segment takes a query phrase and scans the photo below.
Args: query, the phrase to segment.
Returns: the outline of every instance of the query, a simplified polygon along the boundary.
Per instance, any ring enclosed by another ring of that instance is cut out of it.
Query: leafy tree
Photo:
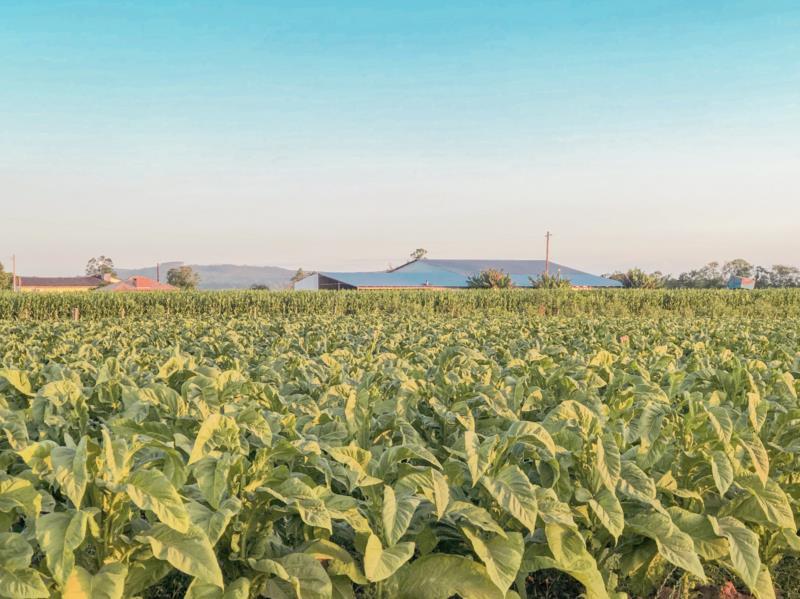
[[[607,277],[621,282],[625,288],[633,288],[654,289],[664,286],[664,276],[659,271],[649,274],[638,268],[633,268],[623,272],[615,272]]]
[[[722,278],[726,281],[732,277],[752,277],[754,268],[752,264],[741,258],[735,259],[725,263],[722,268]]]
[[[773,266],[771,272],[772,286],[779,287],[796,287],[800,286],[800,271],[797,267],[786,265],[782,265],[778,264]]]
[[[679,277],[671,282],[670,286],[690,288],[722,288],[726,281],[720,269],[720,264],[713,260],[701,268],[680,274]]]
[[[250,286],[250,290],[254,290],[267,291],[271,290],[269,286],[265,284],[253,284]]]
[[[426,249],[422,248],[416,248],[410,255],[411,261],[415,261],[423,259],[428,253]]]
[[[109,274],[116,277],[116,274],[112,258],[101,255],[100,256],[91,258],[87,263],[86,268],[86,275],[101,277],[104,275]]]
[[[486,269],[477,274],[470,277],[467,280],[468,287],[472,288],[497,289],[505,289],[513,287],[513,283],[510,276],[502,270],[492,269]]]
[[[167,281],[169,284],[184,290],[192,290],[196,288],[200,281],[200,277],[190,266],[181,266],[179,267],[170,269],[167,274]]]
[[[313,273],[308,273],[301,268],[298,268],[298,269],[294,275],[292,277],[290,282],[295,283],[310,275]]]
[[[3,265],[0,261],[0,290],[7,290],[12,288],[12,274],[4,271]]]
[[[547,273],[543,273],[537,277],[529,277],[532,287],[540,289],[570,289],[572,286],[571,282],[567,279],[562,278],[560,271],[555,275],[551,275]]]

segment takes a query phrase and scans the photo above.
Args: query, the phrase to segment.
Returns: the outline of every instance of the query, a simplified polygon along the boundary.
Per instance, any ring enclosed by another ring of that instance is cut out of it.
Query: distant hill
[[[273,266],[253,266],[224,264],[216,265],[200,265],[188,264],[192,269],[200,275],[200,289],[249,289],[253,284],[265,285],[274,290],[289,288],[295,271]],[[134,275],[141,275],[156,279],[156,266],[140,268],[116,268],[118,276],[123,279]],[[166,282],[167,273],[169,269],[184,265],[182,262],[169,262],[160,264],[160,278],[162,282]]]

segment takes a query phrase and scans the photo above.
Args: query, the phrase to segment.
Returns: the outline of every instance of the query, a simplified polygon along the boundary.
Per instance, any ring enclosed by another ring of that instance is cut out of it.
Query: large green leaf
[[[15,599],[37,599],[50,597],[51,593],[45,585],[39,572],[30,568],[11,570],[0,564],[0,596]]]
[[[356,486],[363,487],[370,486],[382,483],[381,479],[371,476],[368,471],[371,458],[370,452],[355,445],[341,447],[330,447],[325,450],[335,461],[345,466],[351,471],[353,478],[353,482]]]
[[[326,570],[313,556],[303,553],[292,553],[280,559],[279,561],[291,578],[291,582],[295,589],[298,599],[331,599],[332,593],[332,584]]]
[[[595,452],[597,460],[595,466],[600,477],[600,479],[609,491],[614,492],[621,475],[621,459],[619,450],[612,434],[605,434],[598,437],[595,444]]]
[[[0,563],[5,568],[12,571],[27,568],[33,555],[33,549],[21,534],[8,532],[6,533],[0,533]]]
[[[597,517],[600,522],[616,540],[622,534],[624,527],[624,515],[622,507],[615,494],[603,487],[592,497],[588,499],[588,504]]]
[[[756,476],[750,475],[737,479],[737,483],[749,493],[739,501],[731,514],[742,520],[774,527],[796,530],[793,512],[787,496],[778,483],[769,478],[764,486]]]
[[[142,538],[148,542],[155,557],[166,561],[179,570],[202,581],[223,588],[222,574],[211,544],[203,531],[195,526],[191,526],[186,533],[181,533],[163,524],[156,524],[143,534]]]
[[[48,569],[58,584],[63,585],[71,574],[75,563],[74,551],[79,547],[85,538],[88,521],[87,512],[77,511],[69,512],[55,512],[41,516],[36,523],[36,539],[45,555]]]
[[[216,544],[222,536],[233,518],[241,509],[241,502],[235,498],[227,498],[220,506],[218,510],[214,511],[195,501],[191,501],[185,505],[192,523],[200,527],[205,533],[212,545]]]
[[[32,396],[32,388],[28,376],[24,371],[7,368],[0,368],[0,380],[4,380],[10,386],[20,393],[26,396]]]
[[[331,516],[323,500],[318,497],[314,489],[296,477],[292,477],[282,483],[277,490],[286,500],[288,505],[296,509],[298,514],[303,521],[310,526],[325,529],[331,532]]]
[[[717,450],[711,453],[709,460],[711,467],[714,480],[720,495],[724,495],[728,490],[734,479],[734,472],[730,461],[723,451]]]
[[[92,575],[79,565],[75,567],[66,583],[62,595],[63,599],[122,599],[127,571],[127,566],[120,563],[105,564],[96,575]]]
[[[619,490],[626,495],[641,502],[649,504],[656,498],[656,485],[652,478],[631,461],[623,460],[621,463],[621,477],[619,483]]]
[[[191,465],[203,458],[211,449],[207,446],[215,439],[220,440],[224,438],[231,438],[238,435],[239,429],[234,419],[219,413],[214,413],[205,419],[198,432],[193,445],[189,459],[188,464]]]
[[[386,579],[393,575],[402,565],[410,559],[413,554],[415,546],[413,542],[402,542],[388,548],[384,549],[378,537],[371,534],[366,545],[364,556],[364,569],[367,579],[373,582],[378,582]]]
[[[500,507],[516,519],[532,532],[535,528],[538,509],[534,486],[517,465],[507,464],[494,476],[485,475],[481,480],[482,485],[489,492]]]
[[[752,531],[747,528],[739,521],[731,517],[716,518],[708,517],[716,534],[727,539],[729,544],[731,564],[734,571],[748,587],[752,590],[757,588],[761,569],[761,561],[759,553],[759,545],[758,536]]]
[[[769,457],[765,448],[761,440],[755,433],[748,429],[741,431],[740,438],[740,442],[749,455],[757,476],[763,484],[766,484],[769,474]]]
[[[599,571],[595,560],[587,550],[582,536],[573,528],[558,522],[548,522],[545,526],[545,533],[549,549],[553,556],[553,567],[565,572],[580,582],[585,586],[587,599],[609,599],[602,576]]]
[[[63,492],[72,502],[75,508],[80,508],[88,481],[87,457],[87,437],[83,437],[75,448],[63,447],[54,447],[50,454],[56,479]]]
[[[328,540],[322,539],[317,539],[303,546],[303,553],[310,555],[318,560],[325,560],[327,564],[327,571],[329,575],[347,576],[351,581],[361,585],[367,585],[368,581],[353,556],[346,550],[342,547]]]
[[[472,546],[473,550],[486,567],[487,574],[499,589],[505,593],[514,581],[521,565],[524,548],[523,536],[517,532],[510,532],[504,537],[495,534],[490,538],[484,539],[479,532],[472,530],[468,527],[463,527],[462,531]]]
[[[691,537],[682,531],[674,524],[669,516],[659,512],[652,511],[635,515],[626,521],[626,529],[652,539],[656,542],[660,554],[668,561],[692,574],[701,581],[705,581],[705,574],[696,551]]]
[[[673,505],[668,510],[669,515],[676,526],[682,531],[691,537],[695,549],[700,557],[706,560],[716,560],[726,555],[729,551],[728,543],[725,539],[716,533],[710,516],[694,513]]]
[[[415,511],[419,503],[419,499],[413,496],[407,495],[400,495],[399,498],[391,486],[385,486],[384,490],[382,510],[382,518],[384,538],[388,546],[395,545],[400,539],[408,528]]]
[[[448,599],[455,596],[465,599],[504,599],[505,595],[492,581],[483,565],[463,556],[443,554],[430,554],[414,561],[404,568],[398,576],[395,596],[399,599]]]
[[[22,478],[10,477],[3,473],[0,473],[0,512],[9,512],[15,508],[19,509],[29,516],[36,517],[41,509],[41,497],[30,481]]]
[[[775,589],[769,570],[763,563],[761,567],[758,580],[755,587],[750,589],[756,598],[757,599],[776,599]]]
[[[249,599],[251,586],[251,581],[247,578],[241,577],[226,586],[224,590],[214,585],[202,582],[196,579],[190,584],[185,595],[184,599]]]
[[[207,456],[194,463],[192,467],[192,471],[203,496],[212,508],[217,509],[228,491],[228,478],[230,473],[233,460],[230,454],[226,453],[219,457],[213,457]]]
[[[452,518],[462,520],[487,532],[495,533],[505,537],[506,532],[501,528],[486,509],[468,502],[460,501],[452,501],[447,508],[446,514]]]
[[[190,524],[190,518],[185,506],[177,492],[167,477],[158,470],[148,469],[139,469],[132,473],[126,481],[126,492],[131,499],[139,508],[152,511],[163,523],[179,532],[184,533],[188,531]]]

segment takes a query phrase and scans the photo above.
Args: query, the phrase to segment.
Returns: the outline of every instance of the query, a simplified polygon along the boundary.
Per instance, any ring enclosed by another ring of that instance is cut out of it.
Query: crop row
[[[773,289],[748,292],[724,290],[634,290],[622,289],[581,291],[519,289],[515,290],[326,292],[292,292],[235,291],[119,294],[81,293],[22,293],[0,292],[0,319],[45,320],[82,319],[179,316],[190,317],[255,317],[304,314],[349,315],[402,312],[431,314],[464,315],[477,312],[496,311],[532,315],[658,316],[673,315],[700,317],[738,316],[755,317],[775,317],[800,316],[800,289]]]

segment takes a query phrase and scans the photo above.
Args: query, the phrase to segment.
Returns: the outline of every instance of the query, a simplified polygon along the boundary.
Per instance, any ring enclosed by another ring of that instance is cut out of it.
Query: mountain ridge
[[[178,261],[160,263],[160,280],[165,283],[169,269],[187,265],[200,275],[199,289],[248,289],[253,285],[265,285],[272,289],[286,289],[291,287],[291,279],[296,271],[274,266],[261,266],[226,264],[214,264],[208,265],[188,264]],[[156,279],[156,266],[137,268],[116,268],[117,275],[123,279],[136,275],[145,276]]]

